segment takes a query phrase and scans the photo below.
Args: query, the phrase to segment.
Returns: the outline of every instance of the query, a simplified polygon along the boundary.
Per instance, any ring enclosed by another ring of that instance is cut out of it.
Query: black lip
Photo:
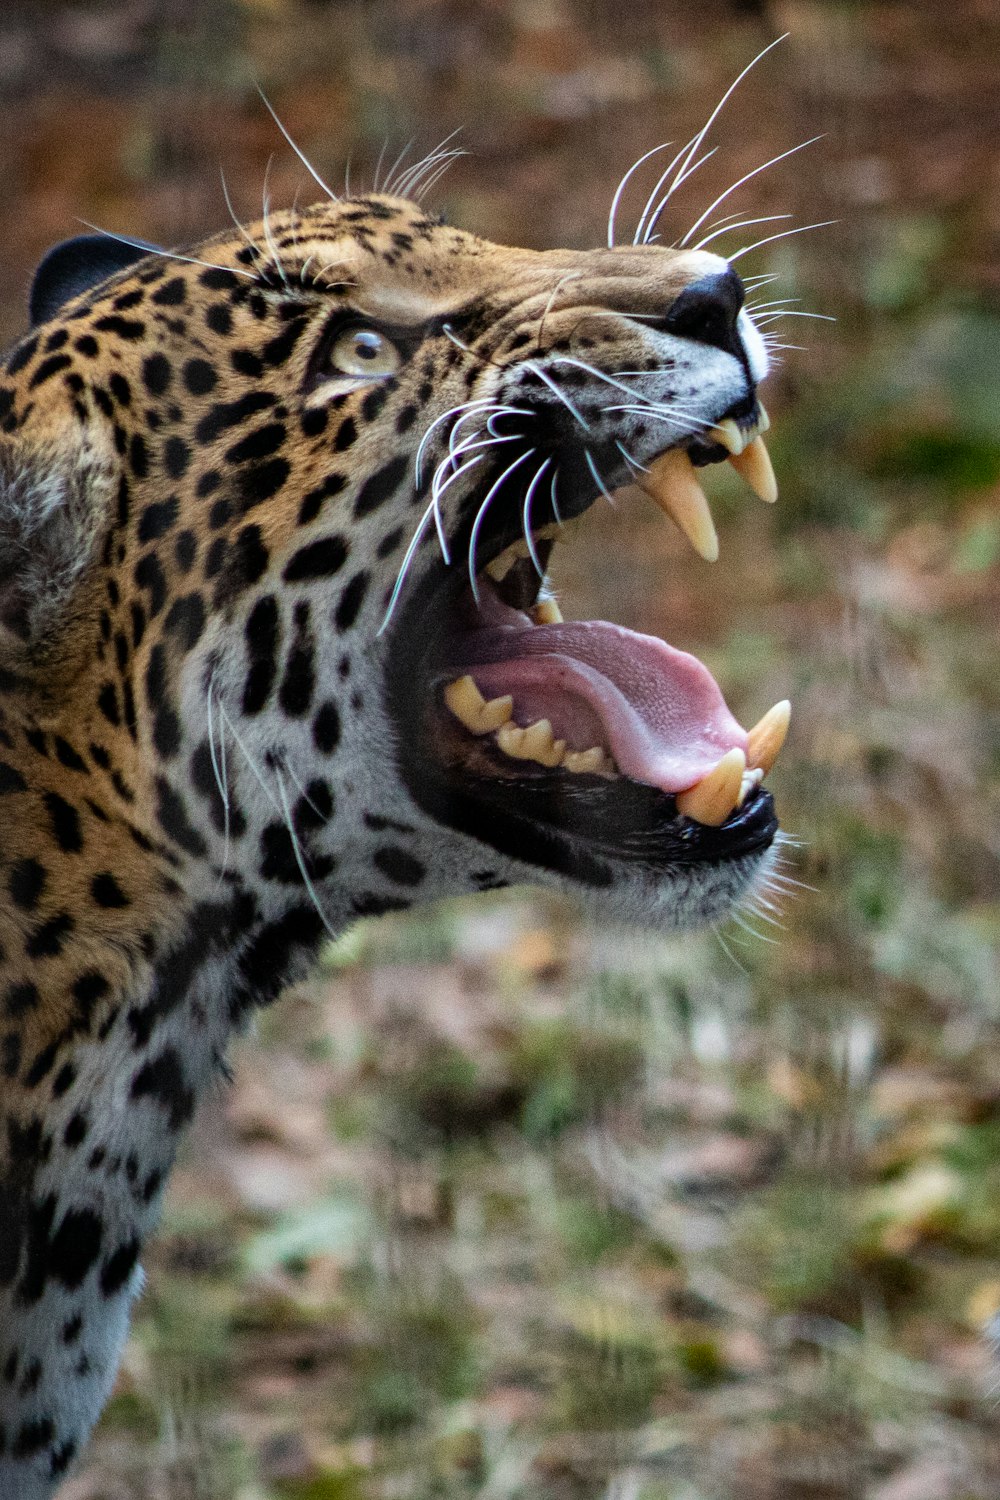
[[[435,565],[422,583],[401,596],[388,635],[386,688],[388,712],[398,729],[395,751],[399,772],[416,802],[436,821],[468,834],[506,856],[601,887],[610,885],[622,863],[651,869],[728,863],[767,849],[779,829],[770,793],[756,788],[722,827],[710,828],[678,815],[674,796],[626,778],[574,775],[522,762],[513,775],[510,760],[467,735],[442,707],[439,693],[448,642],[468,587],[466,565],[475,499],[452,544],[453,566]],[[520,536],[522,491],[499,496],[478,540],[478,568]],[[575,515],[585,510],[598,493],[591,482],[589,496],[576,491]],[[555,519],[549,506],[540,504],[532,523],[537,529]],[[475,768],[470,770],[469,749],[474,751]],[[460,753],[448,756],[449,741]]]

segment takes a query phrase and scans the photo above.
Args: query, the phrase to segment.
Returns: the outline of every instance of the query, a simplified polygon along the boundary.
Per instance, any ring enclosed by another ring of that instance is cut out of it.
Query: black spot
[[[314,718],[312,727],[314,744],[321,753],[328,755],[333,753],[339,744],[341,733],[340,715],[336,704],[330,699],[322,704]]]
[[[333,817],[335,804],[332,792],[327,782],[314,777],[308,784],[303,794],[296,804],[293,820],[296,830],[301,833],[307,833],[325,825]]]
[[[74,981],[72,992],[76,1008],[73,1026],[74,1031],[88,1032],[90,1028],[94,1006],[109,992],[109,983],[103,975],[96,971],[85,971]]]
[[[243,513],[272,498],[284,485],[291,471],[290,465],[284,457],[278,457],[262,463],[252,464],[238,471],[234,481],[234,489]]]
[[[88,1132],[89,1124],[87,1117],[83,1112],[77,1111],[69,1118],[63,1133],[63,1141],[66,1148],[75,1149],[84,1141]]]
[[[426,867],[406,850],[398,846],[388,845],[377,850],[373,857],[373,863],[379,870],[395,883],[412,887],[421,883],[427,874]]]
[[[65,939],[75,929],[75,921],[69,912],[61,912],[51,918],[36,929],[25,943],[25,953],[30,958],[57,957],[62,951]]]
[[[348,548],[342,537],[334,535],[321,538],[299,549],[287,563],[283,575],[286,582],[297,582],[329,577],[337,573],[348,556]]]
[[[77,1077],[76,1069],[72,1063],[65,1063],[53,1081],[52,1091],[54,1097],[59,1098],[69,1091]]]
[[[207,852],[207,845],[201,833],[190,823],[183,800],[164,778],[158,777],[156,781],[157,804],[156,809],[157,818],[165,833],[186,852],[198,857],[204,857]]]
[[[317,437],[323,433],[328,423],[328,412],[324,405],[306,410],[300,417],[300,427],[304,437]]]
[[[175,600],[167,614],[164,621],[164,629],[175,637],[182,650],[191,650],[200,638],[205,626],[205,609],[201,596],[195,591]]]
[[[55,1434],[54,1424],[50,1418],[42,1418],[24,1422],[18,1430],[11,1446],[11,1455],[14,1460],[25,1460],[38,1454],[53,1441]]]
[[[72,363],[71,356],[64,354],[53,355],[42,361],[33,374],[30,381],[30,388],[34,389],[41,385],[61,370],[68,368]]]
[[[175,276],[168,280],[152,294],[151,301],[158,306],[176,306],[181,304],[186,300],[187,290],[185,280],[180,276]]]
[[[273,368],[280,368],[287,361],[308,323],[308,318],[300,316],[290,321],[285,330],[266,343],[263,350],[263,357],[266,363]]]
[[[0,761],[0,796],[26,790],[26,783],[18,770],[8,763]]]
[[[148,473],[148,450],[144,437],[139,433],[134,433],[130,440],[129,449],[130,464],[136,479],[144,479]]]
[[[362,570],[352,578],[342,593],[335,612],[334,619],[335,628],[341,632],[348,630],[354,624],[364,599],[369,580],[368,574]]]
[[[222,498],[214,502],[209,512],[209,525],[211,529],[216,530],[223,526],[232,518],[232,507],[230,501],[226,498]]]
[[[195,1100],[194,1091],[188,1082],[180,1055],[174,1047],[166,1047],[163,1051],[143,1065],[133,1078],[130,1093],[132,1100],[148,1099],[157,1104],[166,1112],[169,1127],[174,1133],[190,1120],[194,1110]]]
[[[302,612],[296,611],[296,633],[289,651],[279,693],[279,702],[282,709],[289,717],[297,718],[306,715],[311,707],[315,683],[314,643],[308,629],[308,605]]]
[[[134,342],[144,337],[146,331],[145,324],[140,321],[127,319],[113,314],[101,318],[95,321],[94,326],[98,331],[114,333],[127,342]]]
[[[162,396],[169,387],[171,379],[171,365],[165,356],[159,353],[148,357],[143,363],[142,369],[143,381],[149,393],[154,396]]]
[[[83,843],[80,827],[79,813],[76,808],[56,793],[50,791],[44,795],[44,804],[51,820],[53,833],[61,850],[66,853],[80,852]]]
[[[382,538],[377,547],[376,554],[379,559],[384,559],[392,554],[397,548],[402,540],[404,533],[403,528],[394,528]]]
[[[96,356],[99,350],[99,345],[92,335],[86,334],[81,336],[74,342],[74,348],[80,353],[88,358],[92,358]]]
[[[205,314],[205,322],[211,330],[223,336],[227,336],[232,330],[232,315],[229,307],[222,303],[216,303],[209,306]]]
[[[105,682],[99,692],[97,700],[98,707],[103,716],[111,725],[118,727],[121,723],[121,709],[115,685],[110,682]]]
[[[0,1041],[0,1070],[6,1078],[16,1077],[20,1067],[22,1055],[22,1041],[20,1035],[16,1032],[7,1032]]]
[[[179,570],[183,575],[190,570],[194,563],[197,551],[197,539],[194,532],[189,529],[184,529],[177,536],[175,540],[175,558]]]
[[[203,359],[195,358],[188,360],[184,367],[183,374],[184,383],[187,389],[192,395],[201,396],[208,394],[214,389],[218,381],[217,373],[211,364]]]
[[[357,433],[354,419],[348,416],[342,420],[334,438],[334,451],[343,452],[350,448],[356,440]]]
[[[47,872],[39,862],[32,858],[26,858],[17,862],[12,868],[9,878],[9,886],[11,897],[15,904],[23,910],[31,911],[36,907],[47,879]]]
[[[408,459],[402,455],[397,457],[372,474],[363,484],[355,500],[354,507],[354,517],[360,519],[374,511],[392,497],[400,486],[406,472]]]
[[[63,1325],[61,1332],[61,1339],[64,1345],[71,1346],[78,1340],[83,1330],[83,1318],[78,1312],[68,1319]]]
[[[48,1275],[60,1281],[69,1291],[79,1287],[99,1255],[102,1236],[101,1220],[96,1213],[88,1209],[71,1209],[64,1217],[48,1246]]]
[[[281,823],[272,823],[265,827],[260,837],[261,853],[260,874],[266,880],[287,884],[302,884],[303,876],[297,860],[291,836],[287,827]]]
[[[351,900],[351,910],[354,916],[359,917],[379,916],[390,912],[407,910],[411,903],[407,899],[368,892],[359,894]]]
[[[273,595],[265,595],[255,605],[247,621],[244,634],[250,664],[244,688],[242,703],[243,710],[247,715],[259,713],[266,704],[273,689],[277,673],[277,655],[279,640],[279,618],[277,605]]]
[[[10,984],[6,992],[4,1002],[6,1014],[14,1018],[18,1018],[37,1008],[40,1003],[40,996],[37,986],[30,981]]]
[[[230,352],[230,361],[233,369],[238,373],[253,379],[259,378],[263,373],[264,368],[263,361],[258,356],[247,349],[237,349]]]
[[[178,436],[174,435],[169,438],[164,446],[163,453],[164,466],[169,477],[173,479],[179,479],[185,474],[190,464],[191,450],[188,444]]]
[[[140,1249],[138,1237],[133,1237],[115,1250],[102,1267],[100,1277],[100,1286],[103,1297],[110,1298],[118,1294],[124,1287],[130,1278],[136,1264]]]
[[[196,485],[196,493],[199,498],[206,498],[217,490],[221,482],[222,477],[219,471],[214,469],[208,469],[199,478]]]
[[[108,909],[113,908],[123,908],[130,904],[129,898],[122,889],[114,875],[109,872],[101,872],[94,877],[91,884],[92,897],[98,906]]]
[[[199,422],[195,434],[199,443],[210,443],[226,431],[275,404],[275,397],[268,392],[252,391],[234,401],[214,405]]]
[[[152,503],[146,507],[140,518],[138,528],[138,539],[140,543],[145,543],[159,538],[175,524],[179,509],[178,497],[174,496],[164,501]]]
[[[286,440],[286,428],[282,423],[272,422],[247,435],[228,449],[225,455],[226,462],[237,464],[259,461],[269,457],[280,449]]]
[[[86,763],[70,743],[60,736],[56,735],[53,742],[57,759],[68,769],[84,773],[88,771]]]
[[[333,471],[325,477],[322,483],[306,493],[302,502],[298,518],[298,525],[305,525],[314,520],[319,513],[326,499],[336,495],[344,488],[347,481],[345,475]]]
[[[148,589],[150,594],[149,609],[151,617],[155,617],[162,610],[167,594],[167,583],[162,566],[154,553],[146,553],[138,562],[135,569],[135,581],[140,588]]]
[[[126,377],[119,372],[114,371],[109,378],[108,384],[112,396],[116,403],[126,408],[130,406],[132,401],[132,394],[130,385]]]
[[[383,382],[371,390],[365,397],[362,403],[361,412],[363,420],[370,422],[375,420],[384,405],[388,395],[388,382]]]

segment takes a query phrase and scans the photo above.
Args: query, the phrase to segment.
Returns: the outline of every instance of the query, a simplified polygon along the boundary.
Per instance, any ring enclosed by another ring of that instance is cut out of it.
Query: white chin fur
[[[763,380],[769,369],[769,361],[763,339],[746,311],[742,310],[738,314],[737,325],[741,340],[746,351],[751,374],[757,383]]]

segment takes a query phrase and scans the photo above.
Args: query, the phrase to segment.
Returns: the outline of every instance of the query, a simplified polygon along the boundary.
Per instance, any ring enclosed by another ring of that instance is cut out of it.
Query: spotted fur
[[[708,830],[696,852],[670,810],[636,801],[629,844],[588,828],[589,800],[612,795],[591,776],[559,791],[549,776],[499,777],[506,803],[492,803],[486,762],[456,767],[430,693],[418,694],[420,641],[438,596],[463,580],[475,518],[481,564],[521,531],[524,476],[512,477],[480,515],[486,485],[508,462],[500,440],[547,443],[558,456],[559,490],[539,496],[535,524],[578,511],[628,474],[617,443],[639,461],[751,398],[763,361],[749,328],[683,294],[727,275],[716,256],[651,247],[543,254],[499,247],[444,225],[406,200],[370,196],[283,214],[172,256],[76,245],[43,267],[32,302],[38,321],[0,371],[0,1500],[41,1500],[69,1469],[111,1389],[140,1277],[140,1247],[154,1224],[178,1140],[241,1022],[306,965],[326,931],[430,897],[528,880],[559,884],[620,915],[667,928],[723,913],[760,868],[769,838],[723,847]],[[345,379],[329,350],[351,328],[379,329],[398,361],[377,379]],[[643,370],[633,411],[598,371]],[[478,433],[482,463],[461,474],[462,443]]]

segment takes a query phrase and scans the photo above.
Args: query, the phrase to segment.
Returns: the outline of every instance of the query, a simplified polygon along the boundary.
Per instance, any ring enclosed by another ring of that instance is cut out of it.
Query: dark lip
[[[396,728],[395,754],[400,774],[418,805],[443,825],[458,829],[511,858],[599,886],[609,886],[622,863],[649,869],[731,863],[767,849],[779,829],[771,794],[758,787],[718,829],[698,824],[678,815],[674,796],[624,777],[610,781],[599,776],[573,775],[523,762],[512,775],[510,759],[482,741],[473,741],[448,713],[440,699],[449,649],[469,585],[465,566],[475,502],[452,542],[453,566],[436,563],[428,576],[401,599],[388,633],[386,685],[387,709]],[[521,535],[519,505],[502,504],[482,531],[477,559],[479,569]],[[532,518],[536,530],[555,519],[546,505]],[[581,514],[598,495],[591,481],[590,496],[565,514]]]

